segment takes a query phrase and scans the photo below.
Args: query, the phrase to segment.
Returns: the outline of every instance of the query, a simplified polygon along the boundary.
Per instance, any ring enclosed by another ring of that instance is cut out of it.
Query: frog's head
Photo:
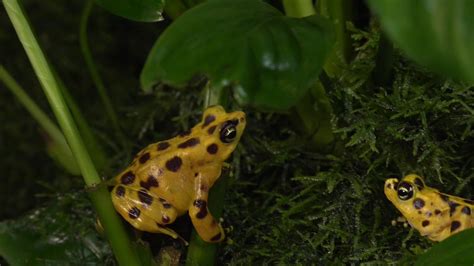
[[[203,139],[206,148],[206,152],[210,155],[218,158],[223,161],[227,159],[236,147],[242,135],[246,125],[245,113],[238,111],[226,113],[222,106],[215,105],[207,108],[204,113],[202,121],[198,126],[203,132],[202,134],[209,137]]]
[[[411,174],[406,176],[400,181],[394,177],[386,180],[384,188],[385,195],[402,214],[406,218],[410,225],[419,231],[423,235],[428,235],[431,239],[436,240],[445,236],[441,236],[435,235],[435,232],[440,232],[441,228],[447,224],[445,220],[449,218],[447,214],[447,204],[441,193],[437,190],[426,186],[423,180],[419,175]]]

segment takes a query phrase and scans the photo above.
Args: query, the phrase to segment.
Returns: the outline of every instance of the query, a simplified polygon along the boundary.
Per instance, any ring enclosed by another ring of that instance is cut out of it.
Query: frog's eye
[[[220,131],[220,140],[225,143],[230,143],[235,139],[237,135],[237,131],[236,126],[238,124],[238,120],[230,120],[225,122],[221,130]]]
[[[405,182],[401,182],[398,186],[397,191],[398,197],[402,200],[407,200],[413,197],[413,186],[409,183]]]

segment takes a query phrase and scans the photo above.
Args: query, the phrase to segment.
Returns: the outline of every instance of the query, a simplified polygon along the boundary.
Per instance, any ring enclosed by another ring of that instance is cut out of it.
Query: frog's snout
[[[390,178],[385,181],[384,190],[385,193],[388,197],[391,193],[395,193],[397,191],[398,181],[399,183],[398,179],[394,178]]]

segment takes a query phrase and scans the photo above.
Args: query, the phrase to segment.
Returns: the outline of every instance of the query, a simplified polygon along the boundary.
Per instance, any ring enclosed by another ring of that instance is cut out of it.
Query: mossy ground
[[[355,32],[357,55],[352,64],[346,67],[327,92],[334,110],[333,127],[339,139],[334,154],[324,154],[308,149],[307,140],[287,115],[259,111],[251,108],[244,108],[248,115],[248,125],[240,146],[232,158],[224,214],[225,223],[234,226],[230,236],[234,243],[220,247],[218,259],[221,263],[241,264],[256,263],[304,264],[329,262],[344,263],[379,262],[386,263],[408,260],[432,244],[415,232],[390,224],[399,215],[384,197],[383,182],[389,176],[399,177],[412,171],[424,176],[428,185],[471,199],[474,192],[469,184],[474,176],[474,110],[474,93],[470,87],[432,74],[420,68],[396,52],[392,84],[384,87],[375,86],[371,80],[379,38],[378,29],[369,27]],[[198,87],[181,90],[165,87],[156,88],[152,95],[144,95],[140,90],[137,78],[148,51],[166,23],[158,25],[128,22],[95,7],[91,18],[89,40],[97,63],[119,116],[130,147],[125,150],[111,134],[109,124],[81,56],[77,34],[81,1],[70,1],[67,6],[60,1],[39,2],[30,0],[24,3],[39,39],[51,61],[65,81],[110,157],[108,166],[102,173],[104,177],[110,177],[127,164],[133,154],[151,142],[167,138],[191,126],[199,119],[204,97]],[[69,176],[50,160],[45,151],[45,140],[36,123],[2,84],[0,92],[0,119],[1,169],[3,174],[0,198],[5,207],[0,210],[0,219],[26,219],[24,213],[47,206],[44,221],[50,215],[72,215],[75,221],[83,216],[89,221],[65,228],[61,233],[72,238],[79,232],[89,232],[93,226],[86,192],[80,178]],[[36,79],[3,9],[0,13],[0,36],[2,63],[45,111],[50,111]],[[96,253],[97,262],[110,261],[110,255],[105,248],[103,253]],[[57,228],[43,233],[50,236]],[[170,243],[163,239],[156,244]]]

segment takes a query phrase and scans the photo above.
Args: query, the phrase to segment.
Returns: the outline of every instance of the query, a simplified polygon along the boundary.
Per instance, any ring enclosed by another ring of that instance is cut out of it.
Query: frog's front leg
[[[208,198],[209,188],[214,184],[215,180],[219,177],[221,169],[220,167],[207,167],[200,171],[195,178],[194,193],[194,198],[192,204],[189,209],[189,214],[195,229],[203,240],[207,242],[220,242],[226,237],[222,227],[209,211],[208,206]]]

